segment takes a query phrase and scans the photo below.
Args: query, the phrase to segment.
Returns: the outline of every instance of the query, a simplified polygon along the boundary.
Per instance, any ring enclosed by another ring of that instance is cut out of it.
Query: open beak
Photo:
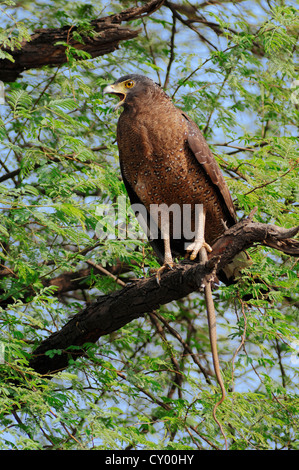
[[[120,100],[114,108],[114,112],[115,111],[124,103],[126,96],[125,94],[117,90],[114,85],[109,85],[105,87],[103,91],[104,94],[112,94],[118,96]]]

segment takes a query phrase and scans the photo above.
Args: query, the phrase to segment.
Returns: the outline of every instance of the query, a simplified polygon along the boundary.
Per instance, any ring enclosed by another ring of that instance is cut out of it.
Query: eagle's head
[[[118,109],[120,106],[124,106],[136,103],[139,99],[144,99],[145,97],[150,98],[158,92],[164,94],[162,88],[152,80],[142,75],[136,74],[130,74],[122,77],[112,84],[105,87],[103,93],[115,95],[119,97],[119,101],[115,107],[114,110]]]

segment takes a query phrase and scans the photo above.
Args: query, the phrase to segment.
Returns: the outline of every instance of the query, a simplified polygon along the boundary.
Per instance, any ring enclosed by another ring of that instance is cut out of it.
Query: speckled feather
[[[122,176],[132,204],[140,201],[148,209],[151,204],[191,204],[192,210],[192,231],[194,228],[194,204],[203,204],[206,215],[205,234],[205,241],[211,245],[225,231],[224,222],[228,227],[236,223],[236,217],[232,199],[222,173],[197,125],[183,112],[177,108],[161,88],[147,77],[135,75],[120,78],[118,82],[132,77],[137,85],[128,92],[124,105],[124,110],[120,116],[117,129],[117,138]],[[183,255],[186,240],[171,240],[173,253]],[[160,257],[163,252],[161,241],[157,240],[153,245]]]

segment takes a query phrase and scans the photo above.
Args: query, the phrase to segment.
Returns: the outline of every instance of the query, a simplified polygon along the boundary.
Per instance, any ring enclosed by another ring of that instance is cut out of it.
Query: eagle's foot
[[[195,241],[188,245],[186,249],[187,252],[185,257],[188,258],[189,256],[191,261],[195,260],[199,253],[202,247],[203,248],[204,247],[207,251],[208,252],[212,252],[212,249],[209,244],[208,244],[203,240],[195,240]]]
[[[158,285],[160,285],[161,276],[164,271],[170,269],[172,270],[175,264],[172,260],[171,262],[164,262],[164,264],[157,270],[156,275],[156,280]]]

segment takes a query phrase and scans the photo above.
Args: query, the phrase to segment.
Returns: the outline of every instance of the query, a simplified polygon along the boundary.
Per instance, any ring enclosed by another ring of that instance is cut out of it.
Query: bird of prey
[[[204,246],[209,252],[214,242],[229,227],[236,223],[236,214],[230,193],[221,171],[204,138],[197,125],[181,110],[176,107],[170,98],[159,85],[147,77],[137,74],[131,74],[122,77],[104,89],[104,93],[116,95],[120,99],[115,109],[123,105],[123,111],[119,118],[117,128],[117,139],[122,177],[131,202],[131,204],[143,204],[148,214],[147,225],[152,214],[151,207],[159,207],[160,211],[155,220],[158,226],[158,236],[152,241],[152,245],[163,266],[174,266],[173,258],[188,255],[193,261]],[[183,217],[180,222],[181,233],[178,238],[173,214],[168,211],[168,222],[163,213],[174,204],[180,208],[189,208],[192,239],[184,234]]]
[[[132,205],[143,205],[146,209],[146,224],[151,228],[153,218],[159,230],[158,235],[151,243],[162,263],[157,278],[159,283],[162,270],[173,265],[173,257],[188,254],[193,261],[198,256],[203,263],[207,260],[207,253],[217,238],[229,227],[236,223],[236,214],[229,190],[219,167],[198,127],[184,112],[177,108],[160,86],[148,78],[137,74],[125,75],[105,88],[103,92],[117,95],[119,99],[116,109],[123,105],[124,109],[119,118],[117,128],[117,139],[122,177]],[[210,281],[206,279],[204,288],[206,301],[212,354],[215,373],[223,396],[214,406],[213,417],[218,424],[227,445],[226,438],[221,425],[216,416],[216,410],[225,398],[225,389],[221,374],[217,350],[216,319]],[[180,216],[179,221],[169,209],[174,206],[180,209],[189,208],[191,230],[187,236],[184,230],[184,210],[178,211]],[[231,267],[229,274],[224,274],[226,280],[231,274]],[[153,207],[160,209],[155,214]]]

